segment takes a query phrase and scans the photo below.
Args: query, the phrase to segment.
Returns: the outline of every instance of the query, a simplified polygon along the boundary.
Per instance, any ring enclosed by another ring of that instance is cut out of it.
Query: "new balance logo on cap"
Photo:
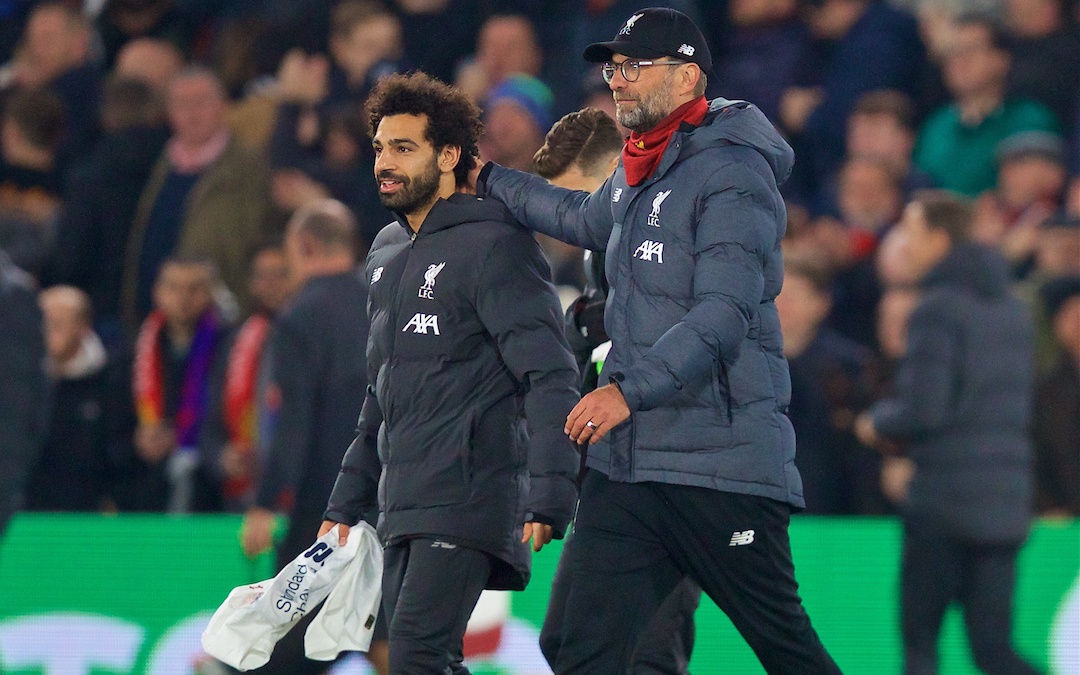
[[[692,57],[696,51],[694,47],[684,43],[677,49],[677,52],[684,55],[688,57]]]
[[[754,540],[755,531],[751,529],[744,531],[738,531],[734,532],[729,543],[729,546],[736,546],[747,545],[753,542]]]

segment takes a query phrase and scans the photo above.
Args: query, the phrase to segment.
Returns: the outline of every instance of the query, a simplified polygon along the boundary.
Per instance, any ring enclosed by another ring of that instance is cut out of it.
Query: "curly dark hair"
[[[461,147],[461,156],[454,170],[457,186],[465,185],[469,173],[477,164],[478,150],[477,141],[483,130],[479,108],[460,91],[422,72],[411,72],[407,74],[394,74],[381,79],[369,96],[365,104],[369,117],[369,134],[374,137],[380,122],[386,116],[403,114],[427,116],[428,121],[424,137],[437,150],[449,146]]]

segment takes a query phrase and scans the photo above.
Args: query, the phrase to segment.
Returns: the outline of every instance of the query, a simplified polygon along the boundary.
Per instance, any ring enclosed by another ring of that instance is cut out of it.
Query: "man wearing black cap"
[[[565,433],[589,448],[573,544],[567,551],[571,585],[553,670],[557,673],[624,673],[639,636],[663,599],[684,576],[690,576],[726,612],[769,673],[839,673],[820,641],[798,596],[788,536],[789,513],[805,504],[794,458],[794,432],[785,414],[790,386],[774,299],[783,283],[780,245],[787,218],[777,186],[790,174],[794,154],[760,110],[745,102],[703,98],[712,57],[699,29],[683,13],[651,7],[633,13],[612,41],[588,46],[584,59],[600,63],[616,103],[618,122],[632,131],[614,175],[592,194],[551,187],[543,179],[488,163],[477,177],[478,194],[501,200],[524,225],[578,246],[605,253],[610,289],[604,323],[612,343],[596,390],[584,396],[566,419]]]

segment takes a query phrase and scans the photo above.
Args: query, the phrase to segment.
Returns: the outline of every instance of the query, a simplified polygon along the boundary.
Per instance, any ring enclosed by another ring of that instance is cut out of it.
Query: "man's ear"
[[[438,164],[439,168],[442,173],[452,173],[460,160],[461,154],[461,150],[460,146],[448,145],[442,148],[439,152],[438,159]]]

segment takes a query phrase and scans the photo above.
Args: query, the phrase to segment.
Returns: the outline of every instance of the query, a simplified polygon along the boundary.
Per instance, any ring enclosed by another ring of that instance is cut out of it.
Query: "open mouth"
[[[387,194],[394,193],[403,187],[404,183],[398,180],[389,178],[382,178],[379,182],[379,187],[380,193]]]

